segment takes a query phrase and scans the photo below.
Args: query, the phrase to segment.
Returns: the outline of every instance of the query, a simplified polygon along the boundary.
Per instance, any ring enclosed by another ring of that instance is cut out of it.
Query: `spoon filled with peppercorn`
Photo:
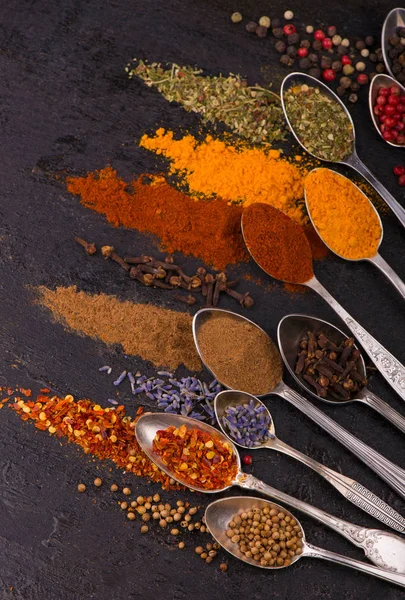
[[[376,190],[391,209],[402,225],[405,227],[405,210],[358,157],[355,145],[355,134],[354,123],[348,110],[336,94],[326,85],[310,75],[295,72],[286,76],[282,83],[280,94],[285,117],[288,124],[295,138],[304,150],[319,160],[347,165],[362,175]]]
[[[217,394],[214,403],[214,408],[217,421],[222,431],[235,444],[245,449],[253,450],[263,448],[279,451],[298,460],[319,474],[346,498],[358,507],[359,497],[352,498],[350,494],[353,488],[364,490],[364,495],[371,497],[375,496],[356,481],[333,470],[316,461],[283,442],[276,437],[274,423],[270,413],[264,404],[256,397],[245,392],[230,390],[226,390]]]
[[[311,419],[341,443],[405,498],[405,470],[394,464],[334,421],[297,392],[286,385],[282,379],[283,373],[281,356],[276,346],[264,330],[247,318],[229,311],[213,308],[206,308],[197,312],[193,320],[193,335],[197,350],[203,363],[218,381],[228,389],[241,390],[260,397],[275,394],[287,401]],[[341,485],[339,491],[367,512],[398,531],[405,532],[405,519],[378,498],[358,484],[346,488]],[[394,512],[397,518],[391,518]]]
[[[216,493],[223,492],[234,486],[255,491],[291,506],[322,523],[338,533],[363,550],[368,559],[376,565],[384,569],[405,573],[405,540],[392,533],[376,529],[369,529],[350,523],[276,489],[250,474],[244,473],[241,469],[241,462],[236,447],[224,434],[208,424],[190,418],[168,413],[148,413],[140,417],[135,426],[135,435],[140,446],[150,460],[167,475],[179,483],[201,493]]]
[[[237,496],[216,500],[206,508],[205,517],[206,524],[211,534],[222,547],[235,557],[253,566],[269,569],[281,569],[294,564],[302,557],[319,558],[350,567],[377,577],[392,583],[405,587],[405,575],[401,572],[391,572],[385,568],[378,568],[334,552],[314,546],[306,541],[304,531],[300,523],[293,514],[282,506],[269,501],[245,496]]]
[[[405,74],[404,65],[403,61],[398,60],[405,50],[402,40],[405,38],[405,8],[393,8],[388,14],[383,24],[381,38],[381,48],[386,69],[390,75],[394,76],[396,75]]]
[[[363,191],[346,177],[335,171],[327,168],[315,168],[304,179],[306,207],[313,226],[324,243],[331,251],[341,258],[351,261],[357,261],[366,260],[375,265],[388,279],[405,299],[405,284],[378,252],[383,238],[383,226],[378,212]]]
[[[269,275],[274,278],[284,282],[305,285],[320,295],[337,313],[356,337],[361,339],[362,347],[374,363],[376,367],[395,391],[405,400],[405,367],[344,309],[320,282],[315,276],[313,269],[311,248],[303,227],[298,223],[271,205],[263,203],[255,203],[243,209],[241,226],[245,243],[250,254],[259,267]]]
[[[371,82],[369,90],[369,108],[373,123],[380,136],[391,146],[405,148],[404,124],[402,120],[405,102],[405,89],[400,83],[390,76],[385,74],[380,74],[375,76]],[[404,49],[403,51],[405,57],[405,47],[401,45]]]
[[[333,325],[323,320],[305,315],[297,314],[284,316],[278,326],[278,339],[281,355],[288,370],[298,383],[313,396],[325,402],[337,405],[343,405],[353,402],[360,402],[370,407],[387,419],[401,431],[405,434],[405,417],[396,411],[388,404],[367,388],[366,367],[362,356],[354,341]]]

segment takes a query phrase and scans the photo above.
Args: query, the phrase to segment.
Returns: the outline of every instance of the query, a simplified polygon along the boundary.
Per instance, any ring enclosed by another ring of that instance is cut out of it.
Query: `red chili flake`
[[[188,429],[184,423],[180,428],[170,427],[165,430],[157,431],[153,443],[153,451],[161,457],[165,465],[180,479],[191,487],[197,486],[209,490],[222,489],[230,485],[236,476],[238,471],[236,459],[231,444],[221,440],[200,429]]]

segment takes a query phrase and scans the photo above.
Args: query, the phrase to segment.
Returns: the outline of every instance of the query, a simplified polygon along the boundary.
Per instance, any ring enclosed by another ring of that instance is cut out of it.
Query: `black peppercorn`
[[[272,22],[273,28],[281,28],[282,23],[281,20],[282,19],[276,18],[271,20],[273,21]]]
[[[357,102],[358,98],[358,97],[355,93],[351,93],[353,94],[350,94],[349,98],[349,102],[353,103]]]
[[[402,69],[400,64],[398,63],[396,63],[392,65],[392,71],[394,75],[398,75],[401,71]]]
[[[308,57],[303,57],[305,58],[300,59],[299,64],[300,68],[304,70],[309,69],[311,65],[311,63]]]
[[[399,82],[403,84],[404,82],[405,84],[405,74],[404,72],[400,72],[402,73],[398,74],[397,78]]]
[[[267,36],[268,30],[266,27],[259,25],[256,29],[256,31],[255,32],[258,37],[263,38]]]
[[[285,66],[292,66],[292,65],[294,61],[291,57],[286,54],[283,54],[280,59],[280,63]]]
[[[378,74],[375,72],[371,72],[373,73],[370,73],[369,78],[370,76],[370,81]]]
[[[358,83],[354,81],[353,81],[350,86],[350,90],[354,92],[359,90],[360,88],[360,87],[359,83]]]
[[[365,42],[367,46],[372,46],[374,43],[374,37],[372,36],[368,36],[365,38]]]
[[[284,34],[283,29],[278,27],[272,29],[272,34],[277,38],[282,38]]]
[[[314,67],[309,70],[309,75],[310,75],[315,78],[320,78],[321,74],[321,70],[319,68],[315,67]]]
[[[363,50],[366,46],[366,43],[362,40],[358,40],[355,44],[355,48],[359,50]]]
[[[397,46],[400,42],[400,38],[396,35],[394,35],[390,37],[388,41],[391,46]]]
[[[342,69],[342,65],[341,61],[337,60],[332,62],[331,67],[335,72],[340,72]]]
[[[397,35],[400,37],[405,37],[405,27],[399,27],[397,31]]]
[[[332,59],[330,57],[322,56],[321,59],[321,69],[328,69],[330,68],[332,63]]]
[[[378,63],[375,68],[378,74],[379,73],[383,73],[385,71],[385,67],[383,63]]]
[[[308,59],[312,62],[310,63],[317,64],[318,62],[318,55],[314,53],[310,53],[308,56]]]
[[[320,40],[317,40],[315,39],[312,44],[312,48],[317,51],[320,51],[322,48],[322,44]]]
[[[300,43],[300,47],[307,48],[307,49],[310,48],[311,44],[310,40],[306,39],[303,39]]]
[[[337,53],[342,56],[347,54],[349,52],[349,48],[340,44],[337,48]]]
[[[338,96],[342,96],[346,93],[346,89],[344,87],[340,86],[338,86],[336,90],[336,91],[338,95]]]
[[[297,50],[295,46],[288,46],[286,52],[287,55],[293,58],[295,58],[297,55]]]
[[[345,77],[341,77],[339,81],[341,87],[344,87],[345,89],[349,88],[352,82],[352,81],[349,77],[343,76]]]
[[[286,44],[281,40],[280,40],[276,42],[275,47],[276,50],[281,53],[284,53],[286,48]]]
[[[250,33],[255,33],[258,26],[256,22],[251,21],[246,24],[246,30]]]
[[[370,61],[374,63],[378,62],[377,61],[377,57],[376,53],[370,53],[369,58]]]
[[[288,44],[293,45],[298,43],[300,39],[300,37],[298,33],[291,33],[293,34],[289,34],[287,37]]]
[[[381,48],[377,49],[376,52],[377,58],[379,62],[383,62],[383,54]]]

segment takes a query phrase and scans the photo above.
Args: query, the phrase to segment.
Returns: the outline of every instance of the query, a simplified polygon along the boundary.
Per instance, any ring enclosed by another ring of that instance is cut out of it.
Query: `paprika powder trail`
[[[155,137],[144,135],[140,141],[140,146],[152,151],[169,159],[170,163],[170,173],[175,173],[185,180],[191,194],[201,194],[207,197],[218,196],[232,202],[239,202],[247,206],[256,202],[267,203],[281,210],[302,224],[307,221],[303,200],[304,195],[303,178],[307,172],[304,166],[299,167],[285,159],[281,158],[279,150],[251,148],[241,143],[235,146],[208,135],[203,142],[198,142],[191,134],[175,141],[173,132],[160,129],[156,131]]]
[[[186,255],[198,256],[207,264],[223,270],[227,265],[249,260],[241,233],[240,221],[242,208],[238,206],[229,206],[225,200],[218,198],[204,201],[200,201],[181,192],[169,185],[163,177],[150,177],[142,176],[129,185],[118,176],[116,170],[107,167],[83,177],[68,178],[67,189],[72,193],[80,196],[81,203],[85,206],[105,215],[108,221],[116,227],[122,226],[159,236],[163,250],[171,253],[179,251]]]
[[[312,258],[311,248],[302,226],[295,222],[282,212],[267,204],[257,203],[250,206],[244,210],[242,224],[246,244],[254,259],[260,265],[263,270],[276,279],[291,283],[304,283],[313,277]]]
[[[155,482],[161,483],[163,489],[182,489],[180,485],[176,484],[164,473],[144,454],[137,441],[134,431],[136,423],[142,414],[144,409],[139,408],[134,419],[125,415],[125,408],[121,405],[115,408],[104,408],[85,399],[76,402],[71,394],[63,398],[41,394],[34,400],[23,400],[16,398],[14,403],[10,405],[19,415],[23,421],[31,420],[35,422],[35,427],[59,438],[66,438],[70,442],[80,446],[87,455],[91,455],[103,460],[107,459],[112,461],[120,468],[137,476],[145,477]]]
[[[126,354],[137,355],[157,366],[167,366],[174,370],[182,363],[191,371],[200,371],[202,366],[196,350],[192,334],[192,317],[188,314],[159,307],[149,304],[138,304],[128,301],[122,301],[113,296],[101,293],[94,295],[78,290],[76,286],[58,287],[54,290],[43,287],[38,288],[38,301],[52,312],[53,316],[73,331],[101,340],[106,344],[121,344]]]

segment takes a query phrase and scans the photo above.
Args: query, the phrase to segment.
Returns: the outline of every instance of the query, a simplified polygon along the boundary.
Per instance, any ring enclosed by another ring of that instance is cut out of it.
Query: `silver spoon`
[[[294,136],[298,142],[304,149],[307,152],[319,160],[325,160],[308,151],[293,128],[289,120],[284,100],[284,94],[294,85],[301,85],[306,84],[311,87],[317,87],[326,95],[339,104],[345,112],[351,123],[353,128],[353,136],[355,139],[355,133],[354,124],[350,114],[345,106],[334,92],[327,86],[320,81],[309,75],[295,72],[286,76],[282,83],[280,93],[282,106],[286,120]],[[354,138],[352,153],[339,162],[351,167],[363,176],[377,191],[388,205],[405,228],[405,210],[399,203],[376,178],[359,158],[356,151]]]
[[[353,544],[361,548],[370,561],[384,569],[395,572],[405,572],[405,540],[394,534],[380,530],[364,528],[345,521],[311,505],[282,492],[272,487],[250,474],[244,473],[241,469],[240,457],[235,446],[218,430],[205,423],[183,416],[165,413],[149,413],[140,417],[135,427],[135,435],[140,446],[145,453],[163,472],[183,485],[189,486],[170,470],[159,455],[153,451],[153,441],[158,430],[165,429],[171,426],[178,428],[184,424],[187,428],[198,429],[223,442],[231,443],[237,464],[238,472],[234,479],[229,485],[217,490],[209,490],[193,485],[193,490],[203,493],[217,493],[225,491],[235,485],[244,489],[252,490],[290,505],[327,526],[346,538]]]
[[[338,491],[344,497],[359,507],[359,495],[352,496],[352,489],[365,489],[361,497],[362,504],[365,496],[380,501],[375,495],[356,481],[341,474],[331,469],[316,461],[283,442],[276,437],[274,423],[268,410],[262,402],[254,396],[245,392],[230,390],[224,390],[217,395],[214,402],[214,408],[217,421],[223,433],[236,445],[249,450],[264,448],[278,451],[292,457],[306,465],[320,475]],[[234,438],[226,428],[223,423],[223,418],[228,407],[234,407],[245,403],[249,403],[252,399],[255,406],[263,406],[270,417],[269,434],[269,439],[264,442],[258,442],[254,447],[244,445]],[[371,503],[368,512],[372,512],[374,508],[374,503]]]
[[[405,471],[387,459],[353,435],[325,414],[297,392],[281,381],[277,386],[264,392],[260,397],[264,397],[270,394],[275,394],[286,400],[311,419],[341,443],[400,494],[405,499]],[[375,495],[371,498],[368,491],[357,483],[351,490],[345,493],[345,497],[354,502],[365,511],[371,514],[387,525],[398,531],[405,532],[405,519]],[[267,333],[256,324],[248,319],[232,312],[221,309],[206,308],[197,312],[193,320],[193,335],[197,350],[203,363],[218,381],[228,388],[232,388],[232,382],[223,381],[215,372],[213,365],[208,364],[202,352],[198,341],[200,328],[204,321],[216,314],[225,314],[235,319],[250,323],[267,336]],[[373,506],[368,505],[370,500]]]
[[[383,24],[381,40],[381,46],[384,63],[389,74],[394,77],[394,75],[391,69],[391,60],[388,55],[388,53],[391,47],[388,41],[391,36],[395,33],[398,27],[405,27],[405,8],[393,8],[388,14]]]
[[[220,499],[213,502],[206,508],[205,515],[206,524],[211,534],[222,547],[235,557],[251,565],[262,568],[275,570],[286,568],[285,566],[262,566],[252,558],[246,557],[239,549],[238,545],[226,536],[228,525],[237,514],[251,510],[254,506],[261,509],[275,507],[297,521],[302,531],[302,553],[293,557],[290,566],[296,563],[300,558],[305,557],[319,558],[350,567],[377,577],[389,582],[405,587],[405,575],[401,572],[393,573],[331,551],[314,546],[306,541],[304,531],[301,524],[293,514],[282,506],[266,500],[245,496],[238,496]],[[397,555],[398,565],[404,556]]]
[[[339,405],[345,405],[352,402],[360,402],[370,407],[387,419],[401,431],[405,434],[405,417],[396,411],[388,404],[371,391],[364,387],[356,393],[356,397],[346,400],[337,400],[329,394],[325,397],[318,396],[314,390],[301,375],[295,374],[295,368],[299,351],[299,344],[302,338],[310,330],[315,336],[322,332],[329,340],[338,345],[344,340],[349,338],[342,331],[326,321],[305,315],[299,314],[292,314],[284,317],[278,325],[278,341],[281,355],[286,366],[290,373],[301,386],[314,397],[330,404]],[[361,354],[357,362],[360,375],[365,379],[366,371],[365,364]]]
[[[376,266],[388,279],[396,288],[403,298],[405,298],[405,285],[404,283],[397,274],[381,256],[378,252],[372,257],[364,257],[356,259],[351,259],[338,253],[334,248],[329,245],[318,228],[313,218],[311,207],[311,199],[306,187],[304,188],[306,207],[312,224],[325,245],[336,255],[345,260],[356,262],[360,260],[367,260]],[[383,238],[383,226],[378,212],[368,198],[361,189],[352,182],[350,182],[364,197],[370,205],[374,212],[379,222],[381,235],[380,236],[378,247],[380,246]],[[348,178],[333,170],[323,168],[348,181]],[[363,232],[360,225],[357,233],[360,238],[367,233]],[[336,228],[340,227],[339,221],[335,221]],[[319,168],[312,170],[311,173],[319,170]],[[345,203],[345,198],[342,198],[342,203]]]
[[[385,74],[377,74],[372,80],[370,84],[369,93],[369,108],[373,123],[380,136],[384,139],[381,131],[379,125],[378,116],[374,114],[374,108],[377,96],[378,96],[378,90],[382,87],[390,87],[394,85],[400,88],[402,94],[405,94],[405,89],[397,80],[390,76]],[[383,140],[387,143],[394,147],[400,148],[404,148],[405,146],[392,142],[388,140]]]
[[[405,367],[385,348],[341,306],[319,281],[313,274],[313,277],[306,282],[288,281],[285,283],[299,283],[311,288],[321,296],[336,312],[360,342],[363,348],[369,356],[377,368],[394,390],[405,400]],[[267,275],[273,276],[273,274],[265,270],[260,261],[261,258],[249,244],[246,238],[246,234],[244,226],[247,210],[242,213],[242,232],[246,246],[252,258]],[[301,243],[309,244],[304,235]]]

